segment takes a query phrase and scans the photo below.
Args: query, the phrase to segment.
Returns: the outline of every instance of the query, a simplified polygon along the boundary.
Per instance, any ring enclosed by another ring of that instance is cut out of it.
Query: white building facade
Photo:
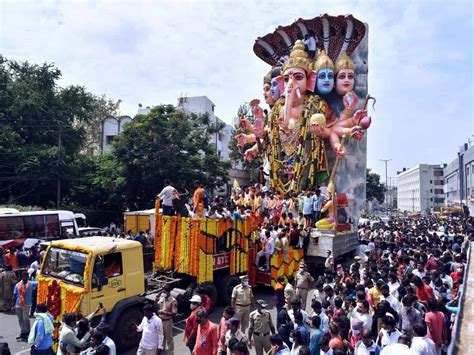
[[[445,206],[460,206],[461,204],[465,204],[469,207],[471,216],[474,216],[474,145],[471,143],[465,143],[460,148],[457,157],[449,164],[443,170],[445,184],[444,189],[446,197],[445,202]]]
[[[230,147],[233,131],[234,131],[232,126],[225,123],[216,116],[214,112],[215,108],[215,104],[206,96],[199,96],[195,97],[180,97],[178,100],[177,108],[189,113],[200,114],[208,114],[212,123],[217,124],[225,124],[224,128],[213,136],[210,143],[215,144],[218,155],[221,161],[226,161],[230,160]],[[249,178],[247,172],[241,169],[237,166],[233,166],[229,171],[229,182],[226,188],[228,193],[235,178],[241,186],[246,186],[249,182]]]
[[[402,211],[421,212],[430,212],[438,210],[444,205],[444,194],[443,165],[420,164],[412,168],[399,172],[397,176],[397,199],[398,209]]]
[[[124,125],[133,121],[133,119],[129,116],[122,116],[118,117],[109,117],[102,121],[101,129],[101,133],[100,152],[102,153],[111,151],[112,147],[112,143],[115,138],[123,131]]]

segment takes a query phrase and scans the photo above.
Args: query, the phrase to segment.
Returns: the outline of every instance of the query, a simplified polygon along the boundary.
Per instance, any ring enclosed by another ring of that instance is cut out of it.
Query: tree
[[[211,123],[208,115],[187,114],[171,105],[161,105],[153,108],[148,115],[137,115],[132,123],[126,125],[121,135],[114,141],[112,154],[123,171],[123,176],[126,182],[123,192],[127,206],[131,209],[148,207],[153,204],[154,198],[164,185],[164,179],[170,179],[173,185],[181,191],[185,189],[191,190],[195,180],[200,180],[207,188],[214,188],[222,185],[228,178],[227,171],[230,166],[230,162],[221,162],[217,154],[215,145],[210,143],[212,135],[223,129],[221,125],[216,126]]]
[[[370,172],[370,169],[367,169],[366,178],[366,199],[371,202],[374,198],[378,200],[380,204],[384,201],[385,188],[380,182],[380,175],[373,173]]]
[[[0,202],[26,204],[52,208],[56,203],[58,181],[64,196],[77,180],[77,163],[87,135],[87,128],[98,107],[98,98],[81,86],[58,87],[57,82],[61,76],[60,70],[51,64],[39,65],[8,60],[0,55]]]

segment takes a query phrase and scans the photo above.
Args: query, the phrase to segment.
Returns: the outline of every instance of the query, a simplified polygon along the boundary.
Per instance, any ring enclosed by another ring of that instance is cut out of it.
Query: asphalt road
[[[19,342],[15,339],[19,334],[19,327],[16,315],[13,313],[8,313],[0,312],[0,342],[4,342],[8,343],[12,354],[27,354],[30,350],[28,347],[26,342]],[[190,352],[183,342],[183,332],[185,321],[174,323],[174,334],[175,354],[184,355]],[[257,287],[254,292],[256,299],[263,298],[271,308],[270,309],[274,323],[276,323],[276,309],[272,306],[273,304],[272,290],[268,288]],[[218,324],[222,315],[223,307],[220,306],[215,308],[210,317],[211,321]],[[128,355],[136,354],[136,349],[121,354]],[[33,324],[33,319],[31,319],[31,324]],[[253,350],[251,354],[255,353]]]

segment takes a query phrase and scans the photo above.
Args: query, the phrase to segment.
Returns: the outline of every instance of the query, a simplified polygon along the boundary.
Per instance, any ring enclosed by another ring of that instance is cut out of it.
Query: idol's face
[[[344,95],[349,92],[353,90],[355,82],[355,79],[354,70],[350,69],[342,69],[337,73],[336,80],[336,92],[340,95]]]
[[[329,68],[322,68],[318,71],[317,78],[317,92],[322,95],[325,95],[332,91],[334,87],[334,73],[333,69]]]

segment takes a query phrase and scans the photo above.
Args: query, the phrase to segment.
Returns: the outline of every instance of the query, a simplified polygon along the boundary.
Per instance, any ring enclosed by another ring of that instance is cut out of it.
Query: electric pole
[[[56,208],[59,209],[61,200],[61,164],[62,156],[61,158],[62,142],[62,128],[59,128],[58,137],[58,142],[57,163],[57,197]]]

